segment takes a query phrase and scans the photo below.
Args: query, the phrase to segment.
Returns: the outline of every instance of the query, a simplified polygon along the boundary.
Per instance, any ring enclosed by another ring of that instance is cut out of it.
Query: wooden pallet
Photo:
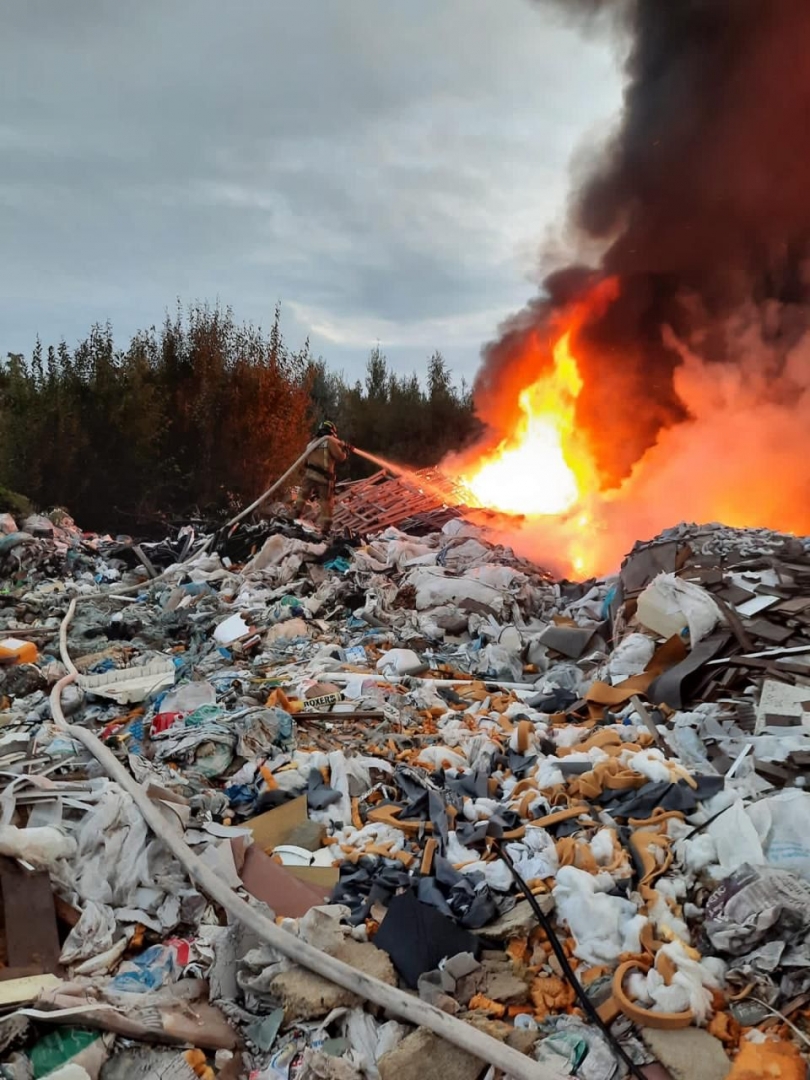
[[[390,526],[400,526],[406,523],[413,528],[430,524],[438,528],[453,517],[463,517],[465,510],[471,509],[471,494],[436,469],[426,469],[400,477],[393,477],[383,470],[366,479],[338,486],[334,524],[336,529],[365,533],[381,531]]]

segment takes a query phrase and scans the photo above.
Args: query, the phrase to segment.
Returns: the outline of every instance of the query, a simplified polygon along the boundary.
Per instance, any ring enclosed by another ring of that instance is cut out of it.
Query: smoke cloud
[[[660,505],[658,485],[665,484],[672,495],[668,522],[654,509],[650,529],[684,518],[740,517],[738,506],[728,511],[728,484],[748,485],[752,469],[770,459],[790,473],[790,497],[807,501],[810,467],[804,464],[810,353],[802,338],[810,322],[810,155],[806,151],[810,129],[810,3],[796,0],[535,0],[540,10],[551,7],[617,34],[626,51],[624,109],[617,127],[604,146],[588,152],[589,167],[572,191],[570,210],[571,264],[549,273],[537,300],[502,328],[501,337],[486,347],[475,388],[478,411],[495,436],[506,431],[515,407],[515,388],[540,376],[567,310],[608,277],[617,280],[612,300],[594,305],[572,342],[586,384],[577,402],[577,420],[585,431],[605,489],[613,489],[615,505],[625,514],[631,493],[633,504]],[[789,500],[777,500],[766,484],[748,490],[749,520],[735,523],[805,527],[790,519]],[[705,474],[708,452],[727,458],[730,438],[740,458],[718,471],[717,483],[696,485],[694,469]],[[602,254],[595,266],[582,257],[596,246]]]

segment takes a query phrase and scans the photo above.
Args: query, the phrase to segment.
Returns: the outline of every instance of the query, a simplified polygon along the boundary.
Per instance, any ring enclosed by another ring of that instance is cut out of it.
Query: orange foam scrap
[[[530,990],[530,997],[537,1011],[547,1011],[552,1010],[559,1011],[566,1010],[575,1004],[576,996],[574,990],[565,980],[556,975],[542,975],[533,980]]]
[[[516,938],[509,941],[506,950],[508,956],[514,961],[518,963],[525,963],[529,952],[529,944],[527,938]]]
[[[739,1023],[728,1012],[717,1012],[712,1018],[708,1025],[707,1031],[716,1037],[727,1047],[736,1047],[740,1041],[741,1031]]]
[[[503,1017],[506,1011],[506,1006],[500,1003],[494,1001],[479,993],[473,996],[469,1004],[470,1011],[483,1011],[492,1016],[499,1018]]]
[[[806,1065],[796,1046],[789,1042],[771,1042],[757,1043],[746,1041],[742,1045],[727,1080],[806,1080]]]
[[[512,1005],[507,1008],[507,1016],[510,1018],[514,1018],[520,1015],[533,1015],[534,1011],[532,1007],[528,1005]]]

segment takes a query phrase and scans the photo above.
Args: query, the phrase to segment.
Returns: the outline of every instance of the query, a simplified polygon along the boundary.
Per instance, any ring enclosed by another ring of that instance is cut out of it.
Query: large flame
[[[580,327],[595,303],[610,302],[609,282],[577,307],[557,316],[555,345],[549,351],[535,330],[526,333],[512,352],[508,367],[501,371],[497,397],[483,401],[489,433],[476,448],[447,459],[442,467],[474,493],[471,503],[503,512],[503,519],[487,523],[500,541],[562,574],[596,574],[612,572],[637,539],[647,539],[680,521],[722,521],[729,526],[770,528],[804,534],[810,533],[810,470],[806,433],[810,424],[810,331],[800,338],[781,359],[775,352],[764,328],[761,333],[745,319],[730,321],[724,330],[733,362],[706,361],[670,335],[670,344],[681,356],[674,374],[674,391],[684,407],[685,418],[661,430],[655,443],[640,455],[627,476],[610,485],[599,475],[589,444],[594,415],[581,408],[588,374],[597,370],[593,357],[576,356]],[[645,403],[634,400],[628,408],[618,383],[617,406],[630,438],[635,414]],[[603,364],[603,378],[613,377],[613,365]]]
[[[574,448],[575,404],[583,384],[576,362],[570,351],[570,333],[566,332],[554,346],[554,369],[520,392],[518,402],[520,412],[514,431],[461,478],[482,504],[508,513],[525,515],[558,514],[569,510],[580,498],[583,469],[578,469]]]

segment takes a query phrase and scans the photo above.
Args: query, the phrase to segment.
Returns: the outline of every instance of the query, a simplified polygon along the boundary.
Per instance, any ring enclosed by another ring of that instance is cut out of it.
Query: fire
[[[519,415],[513,431],[461,477],[481,504],[507,513],[531,516],[565,514],[578,504],[589,487],[592,469],[587,453],[578,445],[575,422],[576,400],[583,387],[583,382],[570,346],[571,330],[563,333],[553,348],[553,370],[522,390],[518,397]]]

